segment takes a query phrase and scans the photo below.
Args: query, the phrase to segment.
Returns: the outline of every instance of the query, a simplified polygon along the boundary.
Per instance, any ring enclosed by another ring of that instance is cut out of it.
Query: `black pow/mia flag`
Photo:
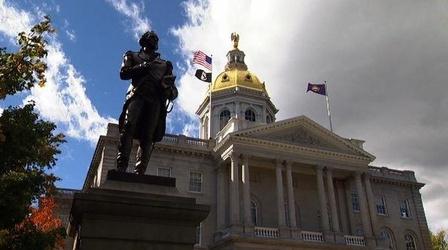
[[[195,75],[199,80],[206,82],[211,82],[212,77],[212,73],[210,72],[205,72],[205,71],[201,69],[197,69]]]

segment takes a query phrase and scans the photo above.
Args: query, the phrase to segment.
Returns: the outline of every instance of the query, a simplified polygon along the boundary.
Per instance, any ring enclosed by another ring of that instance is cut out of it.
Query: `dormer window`
[[[249,74],[247,74],[245,78],[246,80],[251,81],[252,79],[251,75]]]
[[[229,81],[229,78],[227,74],[224,74],[222,78],[222,82]]]

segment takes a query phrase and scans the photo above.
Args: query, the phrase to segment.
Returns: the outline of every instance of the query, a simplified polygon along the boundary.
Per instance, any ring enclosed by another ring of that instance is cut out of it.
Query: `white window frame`
[[[203,178],[203,173],[199,171],[190,171],[189,178],[189,189],[188,187],[189,192],[200,193],[202,193],[203,189],[203,182],[204,176]],[[200,179],[199,184],[200,189],[199,191],[195,190],[192,189],[193,185],[198,184],[191,181],[193,181],[192,176],[194,174],[198,174],[200,175]]]
[[[172,177],[172,168],[166,167],[158,167],[157,170],[157,176],[170,177]],[[166,170],[168,170],[169,174],[168,176],[164,175],[161,175],[160,172],[161,169]]]
[[[351,195],[352,211],[356,213],[359,213],[360,211],[360,201],[359,196],[357,192],[352,192]],[[355,199],[356,197],[356,201]]]
[[[378,215],[387,215],[387,210],[386,201],[384,197],[381,197],[376,200],[376,210]]]
[[[417,249],[417,245],[415,236],[410,233],[408,233],[404,235],[405,240],[405,244],[406,250],[415,250]]]
[[[411,214],[409,200],[407,199],[400,201],[400,217],[403,218],[411,218]]]

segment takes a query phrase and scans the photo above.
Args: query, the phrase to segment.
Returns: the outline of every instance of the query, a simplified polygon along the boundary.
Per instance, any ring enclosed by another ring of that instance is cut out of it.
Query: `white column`
[[[235,118],[238,118],[236,119],[240,118],[241,114],[240,113],[240,103],[241,102],[237,101],[235,103]]]
[[[364,175],[364,181],[366,189],[368,204],[369,209],[370,213],[371,222],[372,224],[373,234],[376,235],[378,229],[377,224],[376,205],[376,201],[374,197],[370,181],[370,177],[366,172]]]
[[[286,226],[285,215],[284,196],[282,178],[282,165],[280,160],[277,160],[276,165],[276,179],[277,195],[278,225],[280,227],[284,227]]]
[[[243,157],[242,168],[242,177],[243,193],[243,197],[244,217],[244,225],[247,226],[251,226],[252,224],[251,212],[250,207],[250,184],[249,173],[248,156],[244,155]]]
[[[318,191],[319,201],[321,213],[321,222],[322,230],[327,233],[330,229],[329,228],[329,222],[327,206],[327,200],[324,186],[323,173],[323,167],[321,166],[317,166],[316,169],[317,187]]]
[[[230,180],[229,195],[230,217],[230,223],[231,225],[235,225],[240,224],[240,218],[239,209],[240,211],[239,202],[239,157],[236,153],[232,153],[231,158]]]
[[[340,232],[339,220],[337,211],[335,194],[334,190],[333,177],[332,169],[328,168],[327,169],[327,180],[328,192],[330,204],[332,218],[333,230],[335,232]]]
[[[295,204],[294,193],[293,188],[292,169],[291,167],[292,163],[287,161],[286,166],[286,173],[287,183],[288,199],[289,219],[290,227],[294,228],[297,226],[296,223]]]
[[[367,237],[371,237],[372,236],[369,224],[368,213],[368,209],[367,202],[365,196],[364,190],[362,184],[361,177],[361,173],[356,171],[355,175],[355,179],[356,187],[360,203],[360,208],[361,218],[363,226],[364,235]]]
[[[224,166],[220,166],[217,170],[217,201],[216,199],[217,205],[217,229],[221,229],[225,228],[225,210],[226,212],[225,205],[225,176],[224,172],[225,168],[225,164]]]

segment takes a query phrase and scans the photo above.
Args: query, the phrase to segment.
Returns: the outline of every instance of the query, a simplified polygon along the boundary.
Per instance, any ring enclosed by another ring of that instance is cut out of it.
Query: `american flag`
[[[212,69],[212,58],[206,55],[206,54],[201,51],[196,51],[194,52],[193,63],[195,63],[203,66],[211,71]]]

